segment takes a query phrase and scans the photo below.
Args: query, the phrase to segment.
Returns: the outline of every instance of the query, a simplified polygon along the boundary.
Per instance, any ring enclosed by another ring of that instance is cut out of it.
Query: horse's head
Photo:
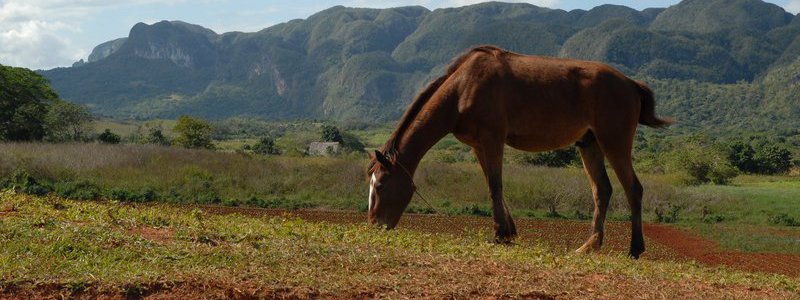
[[[371,159],[370,166],[368,170],[369,184],[368,209],[368,219],[370,224],[374,224],[385,226],[389,229],[394,228],[411,199],[415,188],[410,174],[403,166],[396,162],[396,159],[378,151],[369,154]]]

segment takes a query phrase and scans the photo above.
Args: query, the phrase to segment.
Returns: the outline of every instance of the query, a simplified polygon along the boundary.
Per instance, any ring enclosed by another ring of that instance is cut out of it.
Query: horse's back
[[[482,52],[464,66],[460,84],[463,89],[459,101],[460,114],[471,122],[478,122],[505,132],[507,143],[513,147],[531,151],[549,150],[569,145],[591,129],[604,126],[610,122],[619,124],[612,127],[626,126],[633,120],[639,120],[640,99],[634,82],[615,69],[602,63],[561,58],[522,55],[506,52]]]

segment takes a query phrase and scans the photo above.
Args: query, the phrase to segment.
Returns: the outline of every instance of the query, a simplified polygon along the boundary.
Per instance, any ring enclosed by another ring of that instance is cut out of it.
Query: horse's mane
[[[448,67],[445,74],[428,84],[424,90],[418,94],[401,118],[398,126],[388,139],[383,148],[382,154],[393,160],[396,158],[398,143],[424,106],[430,100],[432,96],[451,75],[456,72],[461,65],[473,54],[478,52],[491,53],[506,53],[506,51],[497,47],[488,45],[484,45],[473,48],[455,59]],[[375,161],[372,161],[368,168],[368,173],[373,171]]]

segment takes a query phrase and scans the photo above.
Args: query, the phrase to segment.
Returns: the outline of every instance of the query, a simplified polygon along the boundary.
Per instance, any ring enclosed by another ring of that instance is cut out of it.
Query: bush
[[[668,205],[666,208],[662,207],[657,207],[654,211],[656,215],[656,221],[660,223],[674,223],[680,220],[679,215],[682,209],[682,206],[671,204],[673,203],[668,203]]]
[[[330,125],[323,125],[322,130],[321,139],[326,142],[337,142],[341,143],[343,142],[343,138],[341,133],[337,127]]]
[[[727,149],[729,161],[740,170],[747,173],[768,174],[772,174],[787,173],[791,168],[793,164],[793,157],[791,152],[783,146],[779,144],[762,140],[757,140],[755,148],[752,144],[738,140],[728,144]]]
[[[149,133],[146,138],[141,141],[146,144],[152,144],[166,146],[171,146],[171,141],[165,136],[164,136],[160,127],[156,127],[158,128],[153,128],[149,129]]]
[[[118,144],[122,141],[120,136],[116,134],[111,132],[109,129],[105,129],[105,131],[98,136],[98,141],[105,144]]]
[[[795,217],[790,216],[786,213],[780,213],[782,214],[773,215],[768,217],[769,224],[770,223],[776,225],[784,226],[788,226],[795,227],[800,226],[800,222],[793,218]]]
[[[728,160],[724,153],[716,147],[703,141],[693,140],[689,140],[681,147],[674,150],[670,153],[669,163],[671,171],[679,173],[681,182],[688,185],[697,185],[711,182],[717,184],[727,184],[730,180],[738,175],[738,172]]]
[[[757,163],[757,172],[763,174],[772,174],[787,173],[792,167],[792,153],[784,147],[776,144],[770,144],[760,148],[755,152],[754,159]]]
[[[528,153],[526,152],[515,155],[512,159],[518,163],[539,166],[555,167],[558,168],[574,165],[580,165],[581,161],[577,151],[575,147],[570,147],[564,149],[534,153]]]
[[[188,116],[180,116],[173,130],[175,132],[180,135],[175,139],[175,143],[186,148],[195,149],[216,149],[212,141],[213,126],[208,121],[201,119]]]
[[[105,192],[105,196],[110,199],[115,200],[127,202],[147,202],[152,201],[157,199],[157,195],[154,189],[150,187],[146,187],[134,190],[123,188],[113,188]]]
[[[280,152],[275,145],[274,140],[268,137],[265,137],[260,139],[257,143],[250,147],[248,145],[244,145],[251,149],[242,149],[247,150],[252,150],[254,153],[264,155],[276,155],[280,154]]]
[[[55,184],[55,193],[62,198],[80,200],[91,200],[98,199],[101,194],[100,189],[96,186],[90,183],[85,181],[79,182],[60,182]]]
[[[26,171],[22,169],[17,169],[10,177],[4,181],[3,186],[6,188],[12,189],[18,192],[28,194],[40,196],[46,195],[54,189],[48,184],[37,180]]]
[[[462,209],[462,213],[476,216],[490,216],[492,215],[492,211],[488,208],[486,208],[476,204],[474,204],[470,206],[466,206]]]

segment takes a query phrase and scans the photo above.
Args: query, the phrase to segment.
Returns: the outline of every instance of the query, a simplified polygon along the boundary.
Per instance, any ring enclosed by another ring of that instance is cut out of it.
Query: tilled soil
[[[695,261],[706,266],[715,267],[721,265],[750,272],[773,273],[796,277],[800,276],[800,255],[772,253],[751,253],[739,252],[722,249],[715,243],[686,230],[659,224],[644,224],[644,230],[647,250],[640,258],[652,260]],[[591,225],[588,221],[515,219],[519,236],[516,242],[521,244],[536,243],[544,244],[555,251],[562,252],[573,251],[582,245],[591,233]],[[478,231],[492,232],[493,220],[488,217],[424,215],[405,214],[397,227],[401,230],[417,230],[426,232],[462,235]],[[365,223],[367,218],[366,213],[346,211],[300,210],[292,211],[269,209],[211,206],[201,206],[205,211],[216,214],[230,214],[235,213],[252,216],[284,216],[300,218],[308,221],[344,224]],[[605,239],[603,249],[604,253],[627,254],[630,237],[630,225],[626,222],[607,222]]]

